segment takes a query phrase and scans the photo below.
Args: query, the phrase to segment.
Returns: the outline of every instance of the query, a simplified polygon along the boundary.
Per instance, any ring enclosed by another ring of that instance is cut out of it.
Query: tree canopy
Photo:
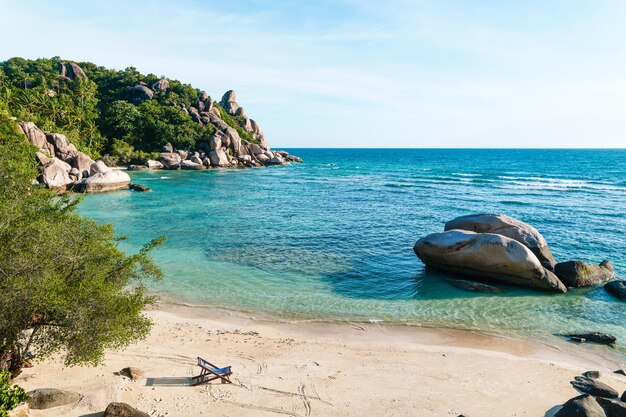
[[[58,197],[31,182],[38,175],[34,155],[35,150],[17,130],[17,125],[0,109],[0,243],[0,356],[0,370],[7,369],[15,375],[20,371],[26,351],[41,356],[64,352],[66,364],[97,364],[103,357],[105,349],[119,349],[148,335],[151,321],[141,313],[145,307],[155,302],[155,298],[146,292],[145,280],[160,279],[161,273],[149,256],[150,251],[164,239],[159,238],[148,243],[139,253],[128,256],[118,248],[118,240],[111,225],[98,225],[95,221],[79,216],[75,211],[77,196]]]

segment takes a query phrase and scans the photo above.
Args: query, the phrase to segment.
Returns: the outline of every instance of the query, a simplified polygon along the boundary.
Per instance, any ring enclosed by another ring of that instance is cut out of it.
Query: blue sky
[[[59,56],[79,61],[87,60],[112,68],[136,67],[140,70],[179,79],[208,91],[215,99],[232,88],[249,115],[258,121],[274,147],[626,147],[626,1],[430,1],[412,0],[367,1],[349,0],[307,1],[117,1],[28,1],[0,0],[0,60],[19,55],[28,58]]]

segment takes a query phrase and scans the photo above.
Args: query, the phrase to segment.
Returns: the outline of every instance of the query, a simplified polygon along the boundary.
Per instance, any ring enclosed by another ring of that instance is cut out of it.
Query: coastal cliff
[[[112,170],[108,166],[128,166],[130,170],[153,169],[179,169],[200,170],[214,168],[237,168],[285,165],[303,160],[286,152],[272,149],[258,122],[248,116],[246,110],[237,102],[234,90],[227,91],[218,103],[205,91],[162,76],[144,75],[131,67],[118,71],[87,63],[64,61],[59,58],[31,60],[13,58],[0,63],[0,110],[18,120],[21,130],[38,150],[37,155],[41,174],[37,181],[58,191],[69,189],[89,192],[106,191],[127,187],[131,177],[122,171]]]

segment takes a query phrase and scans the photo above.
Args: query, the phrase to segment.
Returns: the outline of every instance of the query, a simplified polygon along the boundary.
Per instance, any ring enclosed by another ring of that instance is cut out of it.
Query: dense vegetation
[[[156,300],[147,294],[144,285],[146,280],[160,278],[161,273],[149,257],[149,251],[163,239],[153,240],[137,254],[128,257],[118,249],[118,242],[110,225],[100,225],[75,213],[76,197],[55,196],[48,190],[32,184],[32,179],[38,175],[33,148],[17,131],[17,124],[0,110],[0,243],[0,357],[0,370],[7,370],[14,376],[20,373],[27,353],[31,352],[40,357],[63,351],[66,364],[95,364],[101,360],[105,349],[123,347],[146,336],[150,327],[150,320],[141,313],[144,308]],[[76,111],[77,122],[67,113],[57,121],[80,133],[97,119],[88,112],[82,113],[76,109],[80,102],[74,102],[74,94],[67,94],[67,108]],[[94,85],[87,85],[74,87],[91,91]],[[101,138],[95,129],[93,145]],[[32,95],[34,88],[25,91]]]
[[[56,57],[51,59],[28,60],[21,58],[12,58],[0,64],[0,110],[5,109],[9,114],[22,120],[35,122],[42,130],[64,133],[77,148],[96,159],[106,154],[116,157],[120,163],[142,162],[155,151],[161,151],[163,145],[169,142],[179,149],[195,149],[199,143],[207,140],[214,130],[212,125],[203,126],[193,120],[182,107],[188,108],[196,104],[199,90],[175,80],[169,80],[169,89],[165,91],[155,91],[153,99],[134,104],[129,88],[142,82],[150,86],[161,78],[153,74],[143,75],[132,67],[121,70],[112,70],[87,62],[78,63],[87,75],[88,79],[77,78],[73,80],[60,77],[61,63],[68,62]],[[241,118],[229,115],[218,105],[223,120],[238,131],[241,138],[252,142],[256,142],[241,126]]]
[[[8,411],[13,409],[22,402],[26,400],[27,396],[24,390],[20,387],[16,385],[12,385],[10,382],[10,373],[6,371],[0,371],[0,417],[8,417]]]

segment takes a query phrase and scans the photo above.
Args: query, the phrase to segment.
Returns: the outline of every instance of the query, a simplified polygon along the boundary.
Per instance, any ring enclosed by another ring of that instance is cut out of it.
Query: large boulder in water
[[[444,231],[456,229],[465,230],[481,233],[491,233],[501,235],[517,241],[521,243],[532,251],[544,267],[552,271],[556,262],[549,249],[547,243],[543,237],[533,226],[508,216],[500,214],[474,214],[470,215],[462,216],[445,223]]]
[[[122,171],[109,169],[107,172],[97,172],[82,180],[76,184],[76,187],[79,191],[91,193],[112,191],[129,188],[130,178],[128,174]]]
[[[501,235],[489,233],[478,233],[461,230],[451,230],[440,233],[435,233],[419,239],[414,246],[415,253],[426,265],[445,272],[463,275],[547,291],[566,292],[566,288],[553,273],[543,266],[533,252],[518,241]]]
[[[622,300],[626,300],[626,281],[621,280],[618,280],[607,283],[603,288],[609,293],[617,298]]]
[[[615,278],[615,271],[611,263],[607,259],[598,265],[588,264],[582,261],[575,260],[556,264],[554,272],[561,281],[568,287],[579,287],[590,286],[609,281]]]

